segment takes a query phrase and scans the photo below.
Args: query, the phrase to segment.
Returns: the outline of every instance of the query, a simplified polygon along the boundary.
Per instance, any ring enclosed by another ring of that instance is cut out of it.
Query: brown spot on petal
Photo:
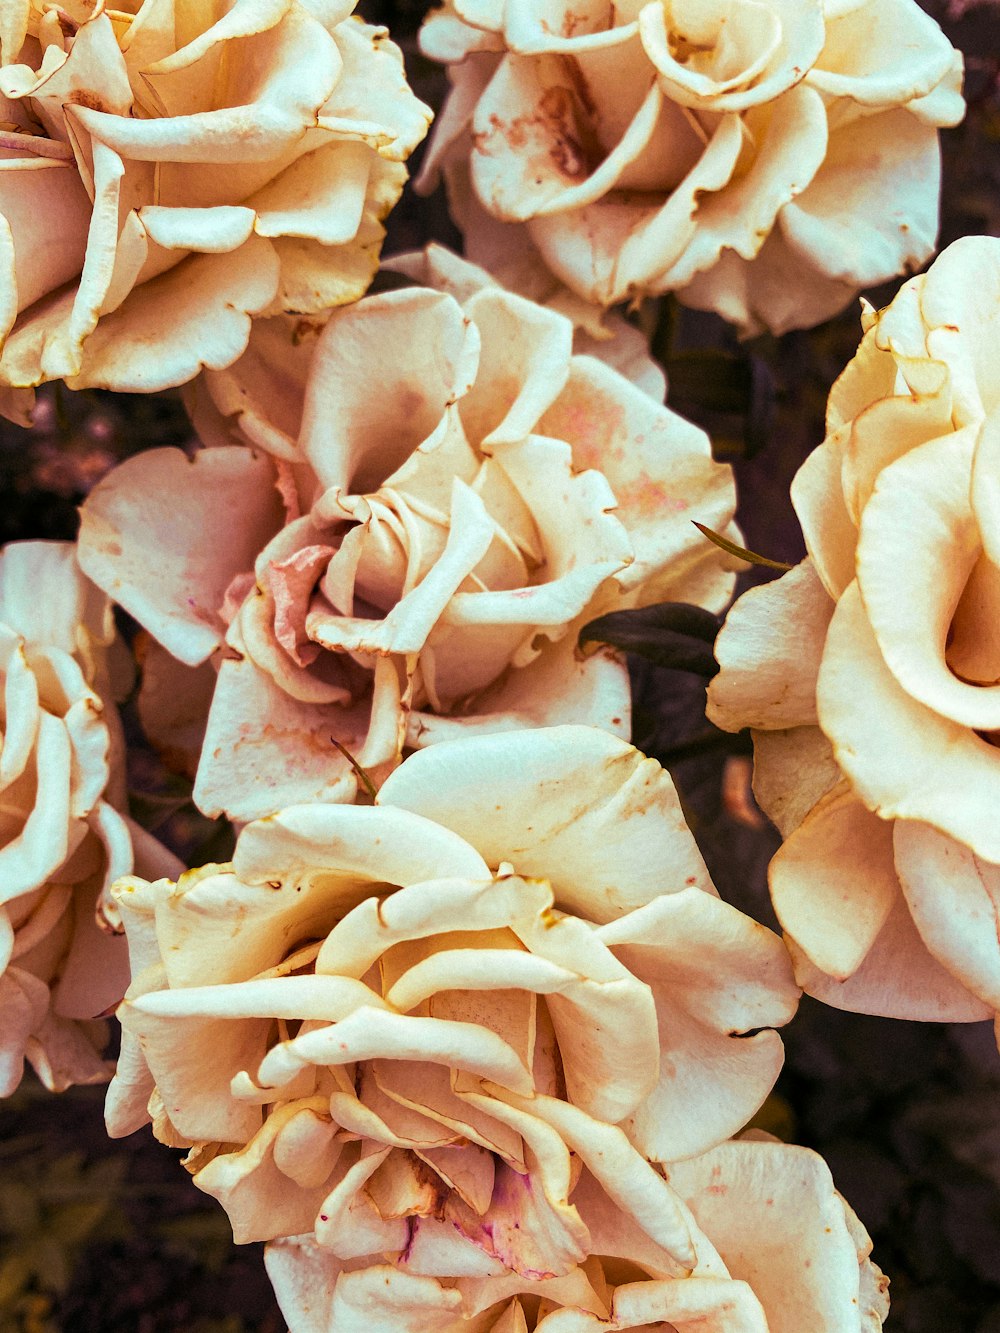
[[[547,128],[552,137],[549,154],[557,169],[565,175],[575,179],[585,179],[589,170],[586,152],[577,118],[575,101],[572,91],[563,87],[550,87],[544,94],[539,104],[540,115],[548,123]]]
[[[112,107],[99,95],[91,90],[77,89],[70,93],[67,100],[69,104],[82,106],[99,112],[110,113]],[[62,20],[60,16],[60,25],[62,28]]]

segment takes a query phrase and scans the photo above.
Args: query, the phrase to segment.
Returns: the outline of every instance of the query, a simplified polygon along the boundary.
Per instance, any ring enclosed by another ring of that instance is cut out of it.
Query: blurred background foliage
[[[838,1013],[807,1000],[784,1036],[788,1060],[775,1093],[754,1121],[769,1131],[819,1149],[875,1240],[875,1257],[893,1280],[888,1333],[1000,1333],[1000,1064],[990,1025],[919,1025]],[[29,1076],[14,1097],[0,1103],[0,1333],[280,1333],[285,1328],[264,1274],[259,1246],[234,1247],[223,1210],[193,1188],[178,1158],[143,1131],[114,1144],[103,1135],[102,1088],[85,1087],[52,1097]],[[644,314],[671,379],[671,405],[709,430],[717,456],[734,463],[740,492],[739,519],[749,548],[778,561],[797,562],[804,549],[787,493],[794,471],[821,438],[828,389],[857,348],[857,308],[814,330],[739,342],[719,319],[664,301]],[[765,868],[779,841],[748,800],[749,744],[714,731],[704,718],[704,683],[711,671],[710,624],[669,613],[635,627],[604,627],[609,639],[646,650],[633,655],[636,743],[668,764],[721,895],[772,926]],[[77,506],[93,484],[121,459],[146,447],[195,444],[177,395],[73,394],[53,385],[42,392],[32,431],[0,423],[0,540],[74,537]],[[966,55],[969,112],[963,126],[942,135],[945,169],[941,245],[969,232],[1000,235],[1000,0],[921,0]],[[227,859],[233,830],[202,818],[190,802],[190,785],[141,744],[133,715],[130,784],[134,813],[192,863]],[[416,93],[437,109],[446,90],[442,70],[420,57],[415,37],[428,0],[362,0],[365,17],[387,25],[404,50]],[[421,200],[408,191],[390,220],[387,254],[435,240],[459,244],[440,194]],[[748,567],[740,586],[775,576],[773,569]],[[878,306],[887,303],[897,283],[865,294]]]

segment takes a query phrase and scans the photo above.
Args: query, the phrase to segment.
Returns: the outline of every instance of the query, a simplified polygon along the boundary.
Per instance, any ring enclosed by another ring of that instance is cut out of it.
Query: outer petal
[[[859,286],[879,282],[924,262],[933,250],[936,237],[940,171],[940,153],[934,129],[922,124],[904,108],[853,120],[831,133],[825,161],[808,188],[782,211],[779,224],[784,237],[799,257],[833,280]],[[873,207],[876,196],[893,200],[887,208]],[[865,161],[865,171],[858,171],[858,161]]]
[[[207,449],[190,457],[175,449],[159,449],[136,455],[112,471],[91,493],[83,509],[79,548],[81,564],[90,577],[141,623],[178,659],[192,666],[204,661],[221,642],[224,626],[220,614],[226,591],[235,576],[252,569],[256,555],[282,523],[282,509],[271,461],[242,448]],[[156,568],[150,562],[151,545],[157,550]],[[150,527],[159,518],[160,530]]]
[[[666,579],[675,579],[702,555],[703,543],[689,520],[695,518],[716,530],[727,527],[736,506],[731,471],[713,462],[705,434],[631,385],[625,385],[611,368],[591,357],[575,356],[568,385],[540,422],[540,430],[571,443],[574,467],[599,468],[608,479],[617,501],[616,514],[631,538],[636,559],[616,577],[618,583],[641,602],[655,601]]]
[[[257,818],[302,800],[352,800],[358,784],[348,760],[330,741],[333,735],[354,754],[361,755],[370,715],[368,701],[351,710],[300,702],[278,687],[248,656],[223,659],[210,713],[193,796],[200,809],[213,816],[223,812],[243,821]]]
[[[475,378],[479,351],[477,334],[451,296],[423,291],[388,292],[333,316],[320,336],[314,356],[313,370],[304,408],[301,447],[323,486],[358,492],[376,488],[436,429],[447,404],[465,395]],[[378,361],[390,367],[391,383],[374,402],[363,379],[357,378],[356,365]]]
[[[752,733],[755,751],[753,789],[759,805],[786,838],[799,826],[821,797],[842,779],[829,742],[817,725],[778,731],[759,731]]]
[[[1000,935],[997,928],[1000,867],[982,861],[972,851],[926,825],[910,821],[897,821],[893,827],[896,865],[905,897],[919,932],[933,955],[974,993],[994,1009],[1000,1009]]]
[[[684,821],[671,780],[659,766],[623,742],[589,728],[561,727],[542,731],[467,738],[449,746],[417,751],[381,788],[378,803],[412,809],[460,833],[494,866],[513,857],[521,875],[548,877],[556,887],[557,904],[595,922],[609,921],[669,890],[695,884],[713,893],[702,861]],[[471,774],[482,774],[484,780],[471,787]]]
[[[231,364],[247,348],[253,316],[262,312],[274,298],[278,281],[278,259],[267,241],[252,238],[232,254],[200,255],[136,289],[119,309],[104,317],[87,341],[79,374],[67,380],[71,388],[94,387],[126,391],[149,392],[181,384],[193,378],[202,367],[217,369]],[[164,308],[172,311],[168,327],[161,316]],[[192,339],[192,330],[199,330],[200,336]]]
[[[773,1142],[743,1141],[724,1144],[699,1158],[670,1167],[669,1178],[719,1250],[732,1276],[747,1281],[765,1308],[769,1333],[799,1333],[806,1328],[821,1333],[861,1332],[859,1301],[860,1279],[858,1252],[825,1162],[811,1150]]]
[[[806,993],[834,1007],[851,1011],[914,1021],[959,1022],[979,1021],[991,1017],[993,1010],[968,991],[928,950],[916,928],[904,898],[899,894],[874,944],[854,975],[841,982],[818,970],[792,942],[788,941],[797,980]]]
[[[631,728],[631,694],[627,666],[613,650],[603,650],[584,658],[577,647],[578,627],[572,626],[558,641],[546,641],[537,657],[529,665],[510,670],[498,683],[478,696],[474,710],[450,718],[429,712],[411,711],[407,719],[407,745],[416,748],[482,733],[521,731],[528,727],[547,727],[570,723],[590,725],[626,740]]]
[[[892,857],[892,825],[871,814],[850,790],[840,786],[823,796],[777,852],[770,865],[769,879],[774,909],[784,929],[819,969],[843,981],[855,972],[872,947],[898,898],[899,888]]]
[[[764,730],[804,726],[816,722],[815,688],[827,630],[834,606],[820,583],[809,559],[780,579],[748,590],[733,607],[716,642],[715,653],[722,670],[709,686],[707,712],[711,720],[728,731],[750,726]]]
[[[658,1161],[681,1159],[723,1139],[745,1124],[770,1092],[783,1061],[782,1045],[776,1033],[755,1030],[785,1024],[793,1015],[799,999],[786,950],[777,937],[735,909],[695,887],[661,897],[600,929],[599,935],[626,967],[652,987],[659,1021],[661,1075],[658,1084],[625,1127],[642,1152]]]

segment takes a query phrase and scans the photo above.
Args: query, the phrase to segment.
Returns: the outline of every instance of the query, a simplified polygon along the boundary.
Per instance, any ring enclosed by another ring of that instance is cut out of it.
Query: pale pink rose
[[[136,856],[145,873],[167,873],[178,863],[124,815],[124,754],[111,692],[115,632],[109,601],[80,574],[71,543],[17,542],[0,551],[0,675],[4,699],[0,752],[0,1096],[8,1095],[18,1086],[26,1059],[47,1087],[58,1092],[71,1084],[107,1081],[112,1069],[100,1056],[107,1042],[107,1025],[98,1019],[119,1000],[129,982],[126,943],[101,916],[102,895],[112,879],[131,870]]]
[[[470,0],[448,0],[424,23],[424,52],[447,63],[453,87],[436,128],[422,181],[428,186],[444,173],[456,222],[465,230],[470,258],[501,273],[530,273],[532,249],[560,284],[596,306],[672,291],[693,306],[716,310],[747,333],[812,325],[840,310],[859,289],[917,266],[931,254],[936,238],[940,171],[937,130],[962,119],[961,56],[913,0],[670,0],[666,3],[509,0],[502,8]]]
[[[133,982],[122,1007],[123,1053],[107,1104],[110,1133],[127,1134],[152,1117],[158,1138],[187,1148],[196,1184],[225,1204],[238,1242],[309,1233],[336,1258],[395,1253],[411,1264],[471,1263],[486,1274],[511,1269],[530,1279],[566,1274],[592,1249],[589,1225],[572,1197],[581,1168],[681,1274],[696,1261],[684,1210],[651,1163],[699,1153],[745,1124],[773,1085],[783,1057],[775,1026],[790,1019],[798,998],[786,952],[776,936],[717,898],[666,772],[627,744],[596,729],[569,726],[449,741],[409,757],[383,785],[375,807],[305,804],[251,824],[240,834],[232,866],[192,870],[177,883],[122,879],[115,889],[132,951]]]
[[[443,1273],[434,1254],[409,1254],[389,1265],[378,1255],[343,1262],[307,1236],[270,1243],[265,1254],[266,1265],[291,1333],[336,1333],[356,1327],[382,1333],[611,1333],[663,1328],[689,1333],[878,1333],[888,1312],[887,1281],[870,1259],[871,1242],[862,1225],[835,1189],[823,1159],[809,1150],[756,1137],[726,1143],[666,1172],[688,1210],[697,1259],[691,1273],[677,1275],[672,1257],[658,1246],[583,1171],[571,1197],[589,1231],[591,1250],[584,1261],[562,1276],[532,1281],[509,1271],[492,1272],[466,1248],[453,1251],[467,1263]]]
[[[0,291],[0,383],[6,390],[4,410],[16,414],[30,386],[62,377],[71,385],[147,391],[183,383],[205,366],[223,368],[244,352],[253,317],[283,311],[311,312],[355,300],[365,291],[377,266],[384,217],[403,188],[406,158],[425,133],[430,114],[406,85],[399,51],[380,30],[350,17],[351,5],[278,0],[233,0],[221,6],[143,0],[132,13],[84,5],[61,10],[29,0],[13,0],[0,23]]]
[[[1000,895],[1000,834],[994,812],[1000,799],[1000,633],[1000,379],[992,350],[1000,329],[1000,240],[968,237],[948,248],[926,274],[907,283],[885,311],[867,313],[861,350],[831,391],[827,439],[804,463],[791,488],[810,556],[776,583],[747,594],[734,608],[718,643],[722,672],[710,689],[711,716],[722,726],[756,728],[757,796],[787,839],[770,867],[775,909],[793,944],[799,979],[810,992],[842,1007],[909,1018],[974,1020],[1000,1011],[1000,953],[996,925]]]
[[[272,418],[251,403],[238,428],[273,450],[271,454],[223,445],[193,455],[159,448],[127,460],[95,488],[83,509],[79,556],[85,570],[178,660],[192,668],[212,657],[220,664],[195,790],[201,808],[246,821],[303,800],[352,800],[356,775],[335,740],[379,779],[399,761],[402,750],[466,732],[582,722],[628,736],[630,699],[626,665],[608,650],[584,655],[576,647],[581,625],[605,611],[673,599],[722,609],[733,580],[718,550],[703,540],[692,519],[722,531],[731,523],[735,500],[731,469],[712,460],[707,437],[601,361],[572,353],[573,327],[565,317],[490,285],[463,299],[420,287],[382,294],[333,314],[315,343],[299,410],[289,402]]]

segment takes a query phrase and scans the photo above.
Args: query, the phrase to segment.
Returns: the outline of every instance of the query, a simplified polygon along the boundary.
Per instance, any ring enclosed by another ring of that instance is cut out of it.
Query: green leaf
[[[580,631],[579,643],[590,641],[607,643],[622,650],[634,652],[661,666],[691,672],[709,679],[719,670],[711,649],[719,628],[719,619],[703,608],[683,603],[665,603],[644,608],[609,613],[592,621]]]
[[[787,563],[773,560],[740,546],[699,522],[692,520],[700,532],[722,550],[750,564],[771,568],[785,572],[790,570],[794,567]]]

